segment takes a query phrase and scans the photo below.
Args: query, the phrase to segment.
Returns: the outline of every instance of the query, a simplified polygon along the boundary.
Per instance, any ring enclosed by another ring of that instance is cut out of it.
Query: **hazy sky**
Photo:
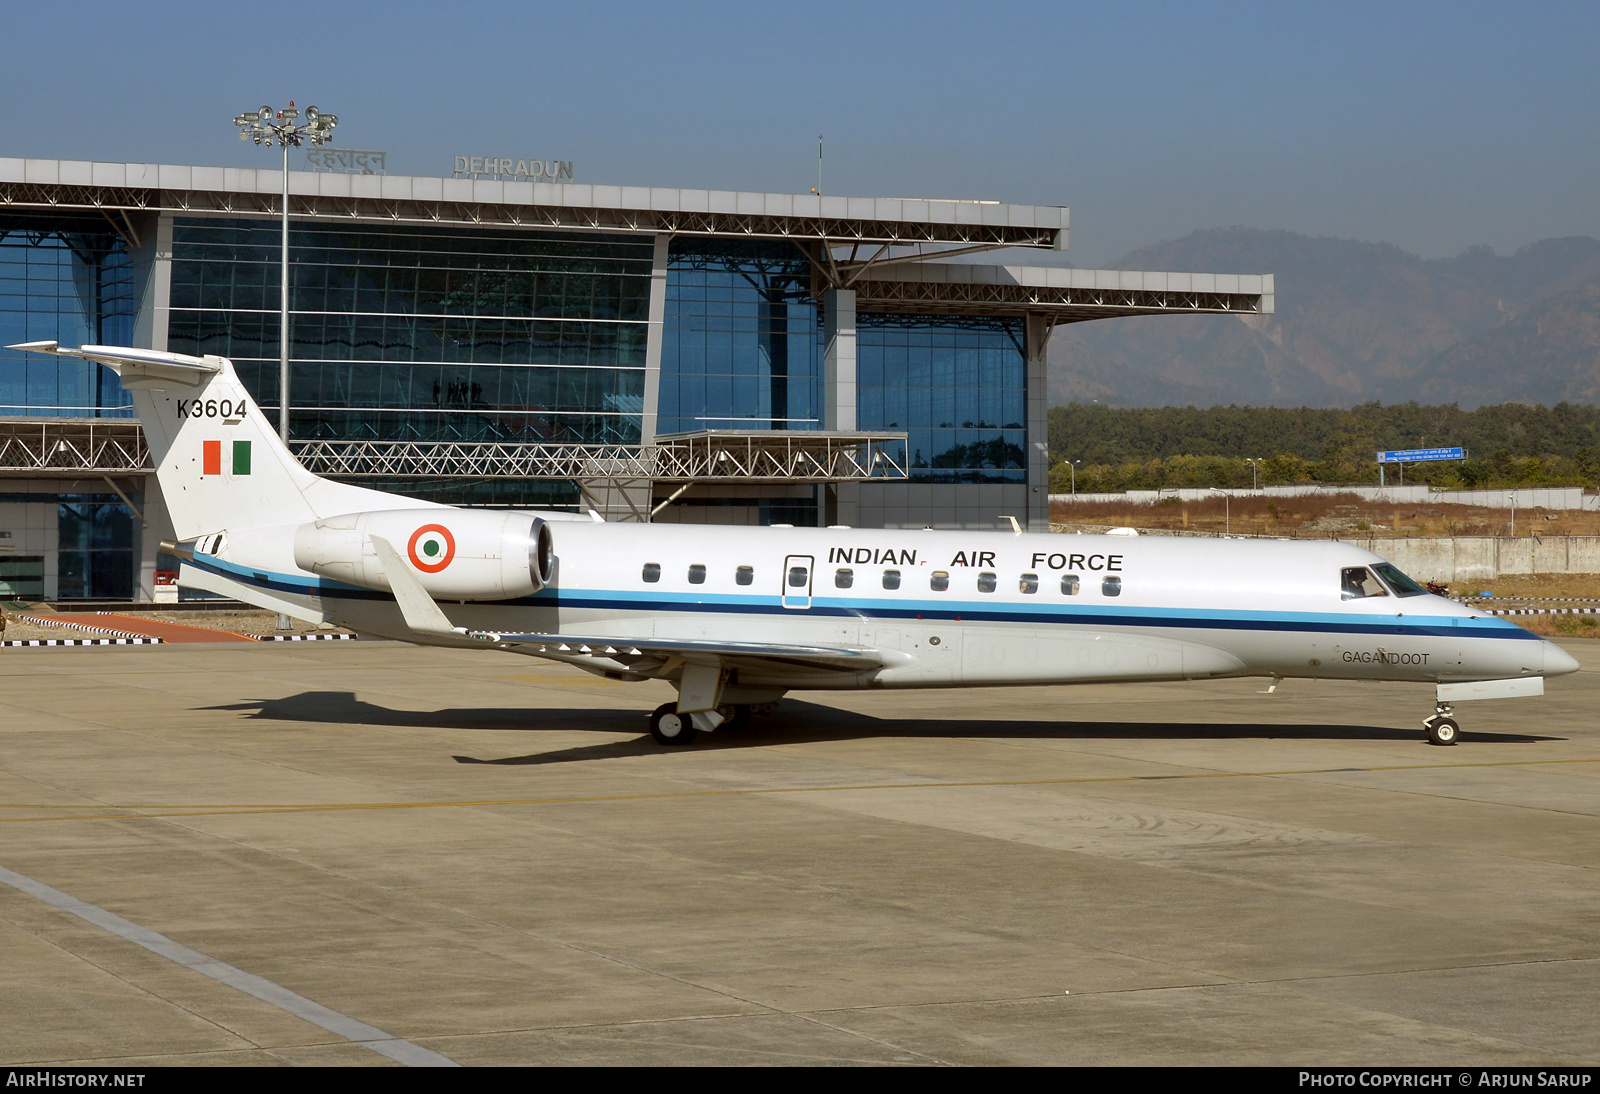
[[[1134,247],[1201,229],[1241,225],[1388,242],[1433,258],[1484,243],[1504,252],[1548,236],[1600,233],[1600,4],[1008,4],[1004,3],[560,4],[390,1],[382,4],[10,4],[4,12],[5,64],[0,67],[0,155],[270,166],[277,154],[238,142],[230,118],[265,103],[313,103],[340,116],[336,145],[388,150],[391,173],[448,174],[455,153],[572,159],[578,181],[803,192],[815,183],[817,133],[826,134],[826,191],[865,195],[974,197],[1071,206],[1073,264],[1108,262]]]

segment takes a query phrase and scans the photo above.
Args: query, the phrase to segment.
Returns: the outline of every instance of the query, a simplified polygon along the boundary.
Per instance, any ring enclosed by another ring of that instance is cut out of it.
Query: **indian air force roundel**
[[[445,569],[453,559],[456,549],[454,538],[447,528],[438,524],[430,524],[417,529],[410,538],[408,548],[409,561],[419,570],[426,573],[437,573]]]

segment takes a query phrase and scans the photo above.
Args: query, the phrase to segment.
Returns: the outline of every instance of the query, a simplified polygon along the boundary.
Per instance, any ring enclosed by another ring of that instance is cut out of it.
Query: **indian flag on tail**
[[[223,475],[223,442],[219,440],[203,440],[202,445],[202,476]],[[251,440],[234,440],[231,445],[231,475],[236,476],[248,476],[251,472]]]

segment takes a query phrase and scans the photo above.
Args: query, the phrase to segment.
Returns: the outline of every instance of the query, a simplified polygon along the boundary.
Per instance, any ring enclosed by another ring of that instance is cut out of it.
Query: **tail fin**
[[[131,395],[143,428],[177,538],[187,540],[218,531],[300,523],[355,511],[435,507],[427,503],[323,479],[306,470],[293,456],[245,389],[228,358],[209,355],[202,357],[125,347],[87,346],[62,351],[55,342],[38,342],[9,347],[94,361],[114,369]]]

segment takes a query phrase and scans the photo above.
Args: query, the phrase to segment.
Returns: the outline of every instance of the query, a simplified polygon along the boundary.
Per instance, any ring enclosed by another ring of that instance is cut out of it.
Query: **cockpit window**
[[[1402,598],[1426,594],[1427,590],[1390,563],[1381,563],[1371,567],[1385,585],[1397,596]]]
[[[1341,570],[1341,595],[1343,600],[1350,600],[1388,595],[1387,591],[1373,576],[1366,567],[1350,567]]]

